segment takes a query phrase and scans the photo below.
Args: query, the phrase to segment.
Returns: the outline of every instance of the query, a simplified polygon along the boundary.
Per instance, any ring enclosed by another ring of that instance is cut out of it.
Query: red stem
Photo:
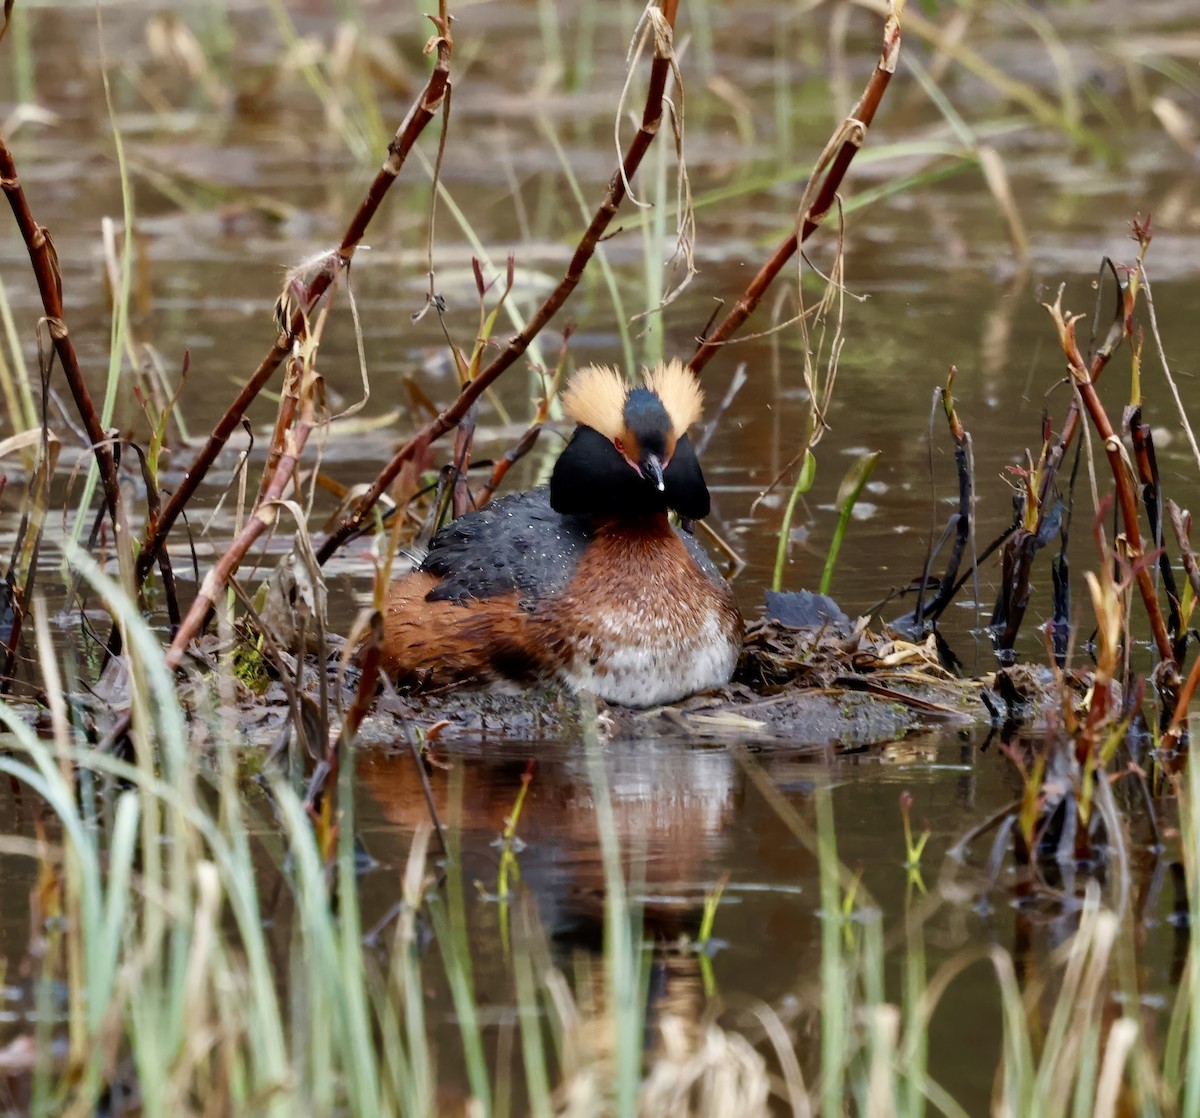
[[[11,151],[0,136],[0,186],[7,198],[26,246],[38,287],[52,344],[62,366],[71,393],[96,457],[107,506],[115,524],[120,492],[115,456],[88,389],[65,321],[62,301],[61,278],[57,255],[49,231],[35,220],[20,182]]]
[[[883,47],[876,67],[861,97],[842,126],[846,135],[831,162],[815,198],[799,223],[799,235],[794,230],[753,278],[730,312],[699,346],[688,364],[697,376],[722,345],[731,338],[756,308],[770,285],[797,250],[819,226],[834,204],[838,190],[850,165],[861,145],[896,68],[901,40],[900,21],[893,8],[885,24]]]
[[[572,294],[603,235],[626,195],[626,183],[631,180],[657,133],[663,118],[663,96],[671,65],[671,44],[656,50],[641,124],[624,157],[621,169],[613,174],[604,198],[581,239],[562,279],[519,334],[466,386],[452,404],[424,426],[399,449],[346,516],[320,546],[316,555],[323,565],[344,543],[361,529],[369,513],[413,454],[456,426],[483,392],[514,364]],[[662,15],[673,31],[679,0],[663,0]]]
[[[421,133],[436,116],[449,85],[449,65],[453,44],[445,1],[438,16],[430,18],[438,28],[437,61],[426,86],[388,146],[388,154],[348,226],[337,251],[338,266],[321,268],[308,282],[286,327],[215,427],[174,493],[170,496],[160,515],[149,525],[137,561],[136,573],[138,586],[144,580],[180,513],[184,510],[220,451],[240,423],[244,413],[291,351],[295,340],[305,332],[311,311],[329,289],[342,267],[348,266],[369,225]],[[264,480],[276,476],[277,455],[264,472]]]
[[[1060,321],[1060,331],[1065,352],[1071,367],[1072,378],[1092,422],[1104,443],[1113,476],[1125,534],[1132,558],[1136,564],[1136,579],[1151,625],[1158,652],[1164,662],[1174,663],[1174,650],[1154,588],[1150,572],[1145,563],[1138,563],[1143,553],[1138,504],[1119,438],[1115,434],[1075,341],[1073,325],[1068,323],[1064,331]]]

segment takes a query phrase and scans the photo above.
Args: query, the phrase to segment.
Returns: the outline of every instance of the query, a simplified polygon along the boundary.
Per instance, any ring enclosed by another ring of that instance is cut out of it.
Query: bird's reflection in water
[[[764,1106],[766,1077],[762,1059],[743,1038],[723,1031],[707,1018],[702,956],[693,948],[707,897],[720,878],[731,824],[742,801],[744,775],[728,751],[643,742],[605,745],[602,759],[632,918],[650,949],[643,1042],[652,1076],[644,1089],[656,1092],[669,1113],[688,1113],[674,1106],[690,1092],[718,1090],[736,1102],[738,1113],[755,1114]],[[606,880],[593,785],[585,750],[503,743],[480,752],[445,754],[426,770],[439,819],[457,833],[465,876],[485,897],[496,894],[503,837],[532,757],[537,757],[515,831],[521,885],[512,898],[512,929],[516,942],[548,945],[543,959],[570,977],[563,1090],[597,1098],[612,1089],[611,1055],[620,1014],[611,1012],[611,987],[603,950]],[[360,755],[357,775],[370,801],[362,808],[369,818],[373,806],[384,825],[367,836],[374,856],[402,867],[412,831],[430,818],[420,776],[408,751]],[[477,968],[479,996],[497,1003],[513,998],[500,964],[501,944],[483,913],[503,907],[492,903],[476,909],[472,919],[472,954],[494,954]]]
[[[516,829],[520,876],[536,897],[541,924],[557,940],[587,942],[589,932],[601,933],[606,883],[592,783],[584,750],[507,743],[488,747],[490,756],[458,754],[426,767],[435,809],[443,823],[457,828],[466,879],[478,881],[483,892],[494,892],[501,853],[499,842],[512,815],[531,757],[536,759]],[[678,743],[640,742],[605,746],[603,756],[613,823],[631,896],[643,910],[648,938],[670,941],[697,931],[705,896],[719,877],[728,829],[742,797],[743,775],[726,750],[681,748]],[[358,778],[370,799],[364,824],[370,829],[371,804],[390,827],[369,836],[373,855],[392,864],[403,864],[411,831],[430,819],[421,779],[408,750],[389,754],[375,752],[359,755]]]

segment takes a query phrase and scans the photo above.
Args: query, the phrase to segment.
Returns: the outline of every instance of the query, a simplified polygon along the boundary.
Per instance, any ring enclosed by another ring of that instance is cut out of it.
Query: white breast
[[[693,617],[682,627],[662,600],[651,602],[636,599],[621,607],[607,609],[603,616],[590,617],[589,635],[577,644],[574,656],[562,671],[563,682],[573,690],[586,690],[608,701],[632,707],[644,707],[672,702],[697,692],[724,685],[732,676],[741,649],[738,640],[722,630],[722,616],[716,608],[707,609],[699,626]],[[690,634],[680,639],[680,629]],[[672,600],[676,612],[680,605]]]

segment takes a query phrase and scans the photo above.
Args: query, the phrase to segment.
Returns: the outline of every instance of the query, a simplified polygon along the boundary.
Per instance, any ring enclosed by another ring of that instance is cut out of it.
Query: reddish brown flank
[[[438,689],[462,683],[476,684],[505,680],[526,684],[554,677],[563,659],[563,641],[551,617],[537,616],[521,608],[516,592],[461,604],[450,600],[426,600],[438,583],[438,576],[418,570],[392,584],[384,616],[384,670],[400,683],[416,689]]]

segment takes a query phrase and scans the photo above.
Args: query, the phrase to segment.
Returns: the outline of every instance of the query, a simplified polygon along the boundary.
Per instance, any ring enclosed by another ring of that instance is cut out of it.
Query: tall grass
[[[991,1055],[995,1066],[990,1113],[1005,1118],[1029,1116],[1193,1113],[1191,1096],[1181,1094],[1198,1065],[1196,972],[1190,963],[1175,999],[1166,1042],[1156,1043],[1141,1010],[1143,995],[1134,968],[1117,957],[1132,950],[1132,935],[1122,936],[1122,921],[1093,881],[1085,888],[1074,929],[1035,978],[1019,978],[1013,955],[997,944],[959,951],[930,973],[927,968],[924,930],[943,906],[963,903],[957,887],[949,884],[946,900],[935,893],[909,909],[896,932],[885,934],[882,916],[856,875],[850,875],[837,859],[836,794],[825,788],[815,792],[812,822],[783,797],[749,757],[742,764],[793,835],[817,858],[820,869],[821,954],[819,988],[810,990],[802,1016],[818,1025],[821,1040],[817,1087],[806,1090],[792,1077],[793,1113],[923,1116],[930,1112],[962,1118],[969,1112],[938,1083],[930,1069],[966,1055],[931,1051],[929,1027],[947,992],[971,965],[987,960],[995,977],[995,998],[984,998],[979,1012],[1000,1012],[1000,1049]],[[1200,775],[1179,782],[1184,829],[1180,850],[1188,873],[1189,906],[1196,904],[1199,854],[1195,804],[1200,803]],[[972,1066],[988,1066],[988,1055],[972,1051]],[[787,1068],[787,1052],[778,1061]]]
[[[4,336],[4,345],[0,347],[0,390],[3,394],[6,410],[13,435],[36,429],[39,425],[27,364],[5,286],[0,281],[0,323]]]
[[[518,918],[506,963],[521,1054],[519,1078],[495,1057],[496,1018],[482,1014],[473,976],[479,952],[495,953],[475,930],[459,848],[462,819],[451,818],[444,876],[429,857],[430,829],[418,829],[397,892],[395,921],[368,943],[359,922],[353,765],[339,769],[337,841],[327,854],[311,813],[280,771],[266,770],[259,793],[245,783],[239,740],[216,695],[200,701],[192,717],[206,722],[214,746],[198,751],[155,638],[121,588],[81,552],[70,559],[122,624],[129,661],[138,748],[128,760],[97,751],[73,725],[43,611],[36,612],[51,733],[39,737],[10,705],[0,706],[5,733],[0,772],[29,790],[50,821],[40,853],[44,949],[37,986],[30,1110],[33,1114],[85,1113],[121,1096],[147,1113],[379,1114],[430,1115],[446,1086],[465,1085],[475,1114],[502,1113],[501,1100],[526,1099],[532,1114],[644,1114],[704,1114],[766,1112],[768,1057],[784,1072],[773,1088],[778,1106],[796,1114],[965,1115],[930,1072],[946,1055],[930,1051],[929,1026],[947,990],[972,961],[986,958],[994,971],[1003,1027],[991,1107],[997,1116],[1114,1114],[1118,1099],[1133,1100],[1142,1115],[1193,1112],[1200,982],[1189,963],[1160,1058],[1145,1032],[1130,968],[1116,967],[1120,922],[1094,885],[1087,891],[1075,931],[1035,982],[1023,988],[1011,955],[998,945],[964,952],[927,973],[923,929],[941,901],[920,900],[893,937],[868,893],[837,859],[836,793],[817,791],[812,825],[747,759],[748,770],[790,829],[817,857],[820,872],[821,982],[804,1000],[822,1036],[816,1062],[770,1006],[759,1013],[758,1056],[735,1031],[713,1024],[684,1028],[667,1014],[647,1032],[649,949],[629,886],[630,851],[621,847],[595,715],[585,713],[584,743],[606,883],[600,980],[590,996],[572,999],[566,978],[549,962],[530,894],[515,890]],[[1184,862],[1191,904],[1200,894],[1196,813],[1200,775],[1180,780]],[[445,984],[458,1056],[439,1050],[448,1032],[428,990]],[[61,989],[68,1009],[59,1019],[51,1011]]]
[[[440,964],[453,1007],[467,1083],[476,1113],[491,1114],[508,1071],[493,1067],[474,989],[472,957],[480,948],[471,932],[457,834],[452,825],[444,884],[435,887],[426,829],[416,834],[382,974],[361,934],[356,870],[353,766],[339,770],[337,847],[327,859],[310,812],[280,771],[264,773],[265,803],[244,785],[237,732],[224,717],[218,695],[197,707],[216,744],[207,754],[195,750],[173,678],[163,665],[158,642],[122,589],[82,551],[68,557],[122,625],[130,668],[137,748],[131,760],[98,751],[72,725],[43,610],[37,615],[53,735],[38,737],[11,706],[0,706],[5,732],[0,771],[29,790],[52,819],[53,848],[42,848],[43,893],[58,899],[45,913],[48,945],[37,981],[39,1006],[52,1005],[59,987],[67,990],[66,1057],[61,1060],[52,1015],[38,1014],[36,1063],[30,1068],[32,1113],[91,1112],[116,1095],[135,1099],[143,1114],[172,1114],[193,1103],[210,1113],[436,1114],[439,1061],[425,999]],[[607,878],[604,1014],[612,1016],[613,1047],[601,1055],[615,1073],[587,1077],[600,1105],[636,1114],[641,1083],[647,963],[637,911],[625,898],[621,855],[593,716],[588,753]],[[562,977],[551,980],[527,924],[511,954],[530,1097],[538,1112],[550,1113],[550,1083],[561,1083],[560,1063],[543,1041],[546,1021],[557,1020],[556,1052],[562,1052],[566,1014],[550,1015],[551,982],[561,1008]],[[282,884],[293,908],[283,971],[273,962],[268,897]],[[432,927],[435,951],[421,949],[421,925]]]

